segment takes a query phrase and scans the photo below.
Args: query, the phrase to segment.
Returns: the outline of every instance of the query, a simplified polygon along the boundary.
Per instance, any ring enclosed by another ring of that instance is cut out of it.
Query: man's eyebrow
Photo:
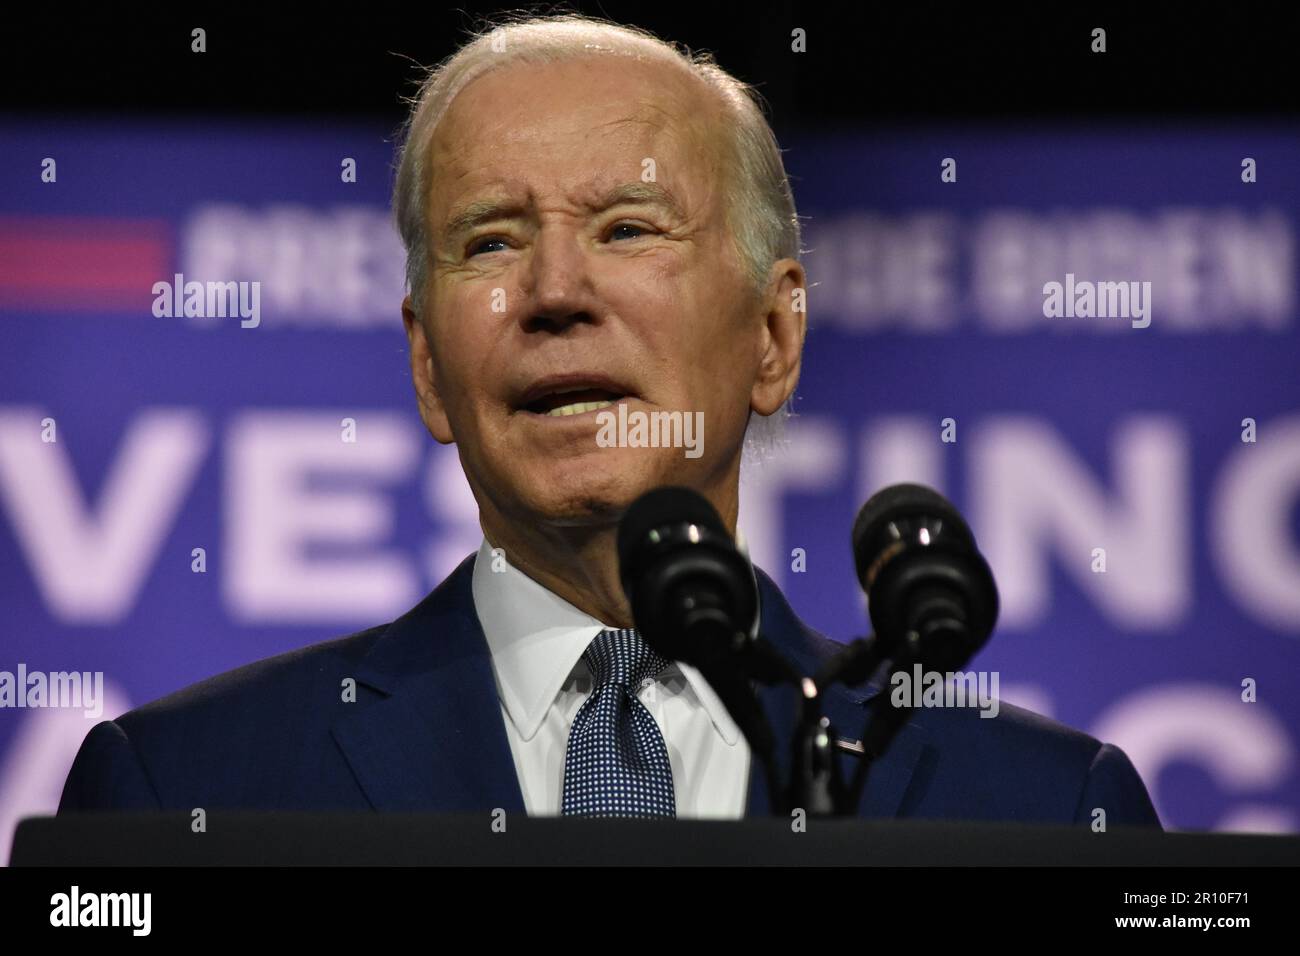
[[[591,211],[600,211],[617,205],[637,203],[658,205],[678,219],[684,218],[682,206],[670,191],[658,183],[646,182],[630,182],[610,189],[595,201],[582,204]],[[454,242],[457,237],[487,222],[523,215],[527,207],[518,201],[510,199],[487,199],[473,201],[451,215],[442,232],[449,243]]]
[[[525,207],[515,200],[493,200],[475,200],[451,216],[444,227],[443,234],[449,243],[454,241],[459,236],[487,222],[506,218],[523,213]]]
[[[683,216],[683,210],[673,193],[660,184],[653,182],[630,182],[612,188],[590,207],[594,210],[601,210],[625,203],[636,203],[660,205],[670,212],[679,217]]]

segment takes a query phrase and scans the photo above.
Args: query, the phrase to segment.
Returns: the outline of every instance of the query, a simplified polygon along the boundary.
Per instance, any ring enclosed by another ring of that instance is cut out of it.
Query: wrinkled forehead
[[[606,54],[581,56],[548,64],[516,63],[493,69],[468,84],[456,97],[429,143],[430,214],[435,230],[451,206],[480,190],[505,188],[502,184],[551,183],[565,192],[598,190],[610,184],[652,175],[698,212],[714,200],[724,163],[719,129],[721,106],[717,93],[678,65]]]

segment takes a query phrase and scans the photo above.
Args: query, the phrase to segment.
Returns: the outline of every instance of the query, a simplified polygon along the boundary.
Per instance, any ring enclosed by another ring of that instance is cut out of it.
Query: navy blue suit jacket
[[[495,809],[525,812],[486,644],[472,601],[472,555],[416,607],[392,623],[287,653],[221,674],[94,727],[81,746],[64,788],[59,810],[203,808],[471,812]],[[1044,717],[1004,703],[995,718],[981,718],[976,708],[918,708],[871,772],[859,811],[861,816],[1087,824],[1095,808],[1105,808],[1107,824],[1160,825],[1143,783],[1122,750]],[[808,628],[797,618],[773,582],[760,570],[761,632],[809,675],[840,646]],[[825,710],[840,735],[857,738],[865,720],[862,704],[872,692],[834,688],[826,693]],[[789,740],[795,716],[794,695],[785,687],[760,692],[779,742]],[[753,760],[746,814],[766,814],[770,809],[765,778]],[[343,681],[355,678],[355,701],[344,702]],[[840,755],[847,780],[856,757]]]

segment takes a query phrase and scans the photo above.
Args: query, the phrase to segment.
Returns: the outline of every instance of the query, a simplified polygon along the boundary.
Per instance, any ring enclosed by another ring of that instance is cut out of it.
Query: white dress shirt
[[[496,563],[503,569],[493,571],[492,547],[485,538],[476,557],[472,583],[473,601],[488,645],[507,734],[527,812],[531,815],[556,815],[560,812],[569,728],[579,708],[591,692],[592,677],[581,657],[593,638],[608,626],[588,615],[509,564],[506,556]],[[653,682],[645,683],[636,693],[663,733],[670,762],[678,817],[741,818],[745,812],[751,754],[747,741],[719,699],[696,669],[676,661]]]

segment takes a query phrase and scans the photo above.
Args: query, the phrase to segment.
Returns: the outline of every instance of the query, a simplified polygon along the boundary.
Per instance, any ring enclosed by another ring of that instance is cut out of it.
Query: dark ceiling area
[[[1290,31],[1235,5],[1232,16],[1189,13],[1189,7],[1124,9],[1077,5],[874,4],[603,2],[527,8],[574,11],[640,26],[696,50],[710,50],[726,69],[760,89],[781,125],[818,126],[962,118],[1108,116],[1144,117],[1195,114],[1226,116],[1295,113],[1298,85],[1283,64],[1295,61]],[[266,13],[168,12],[156,16],[54,13],[4,30],[0,110],[62,113],[363,114],[401,119],[400,96],[412,92],[419,70],[447,56],[480,20],[520,7],[476,2],[438,9],[368,3],[355,7],[267,8]],[[205,29],[207,52],[191,53],[191,29]],[[1106,53],[1090,51],[1095,27],[1106,29]],[[791,50],[794,30],[804,30],[806,51]]]

